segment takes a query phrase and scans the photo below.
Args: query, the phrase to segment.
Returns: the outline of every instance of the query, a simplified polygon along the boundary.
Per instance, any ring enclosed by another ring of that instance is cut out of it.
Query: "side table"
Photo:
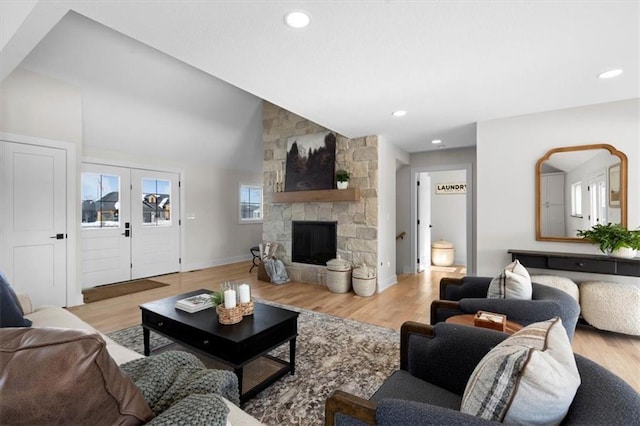
[[[474,326],[474,314],[464,314],[462,315],[457,315],[447,318],[445,322],[450,323],[461,325],[470,326]],[[505,332],[510,335],[522,329],[523,327],[522,325],[507,319],[506,323]]]

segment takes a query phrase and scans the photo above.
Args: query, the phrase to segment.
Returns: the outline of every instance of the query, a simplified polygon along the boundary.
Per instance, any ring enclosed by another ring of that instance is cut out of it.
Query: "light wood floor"
[[[218,290],[222,281],[240,281],[250,283],[252,287],[252,295],[263,299],[399,330],[402,323],[408,320],[429,323],[429,309],[431,301],[438,298],[440,279],[444,276],[462,277],[465,269],[437,268],[442,269],[418,274],[406,274],[398,277],[398,283],[379,294],[369,297],[359,297],[352,293],[342,294],[331,293],[324,286],[306,283],[292,282],[279,286],[257,280],[257,269],[249,274],[250,261],[203,270],[162,276],[153,279],[170,284],[169,286],[69,308],[69,310],[102,332],[107,333],[135,325],[140,323],[139,304],[198,289]],[[573,342],[574,351],[593,360],[620,376],[640,392],[640,337],[636,337],[601,331],[585,325],[578,325]]]

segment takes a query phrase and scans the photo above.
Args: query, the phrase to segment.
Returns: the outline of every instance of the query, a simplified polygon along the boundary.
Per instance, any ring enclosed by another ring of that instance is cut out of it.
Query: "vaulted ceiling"
[[[0,1],[2,51],[0,73],[3,79],[45,39],[50,55],[32,55],[25,64],[46,73],[107,85],[131,86],[124,90],[158,90],[142,77],[145,73],[126,73],[132,67],[152,67],[146,48],[165,53],[189,67],[203,71],[219,84],[218,96],[221,107],[234,104],[234,97],[246,98],[247,93],[269,101],[349,137],[378,134],[410,153],[440,148],[430,140],[441,139],[445,148],[475,145],[475,123],[479,121],[640,97],[640,2],[634,1],[175,1],[168,0],[116,2],[94,1]],[[292,29],[283,24],[283,16],[291,10],[304,10],[311,15],[311,24],[306,29]],[[624,69],[623,75],[606,81],[595,77],[601,72],[615,68]],[[179,97],[181,85],[165,79],[165,86]],[[395,110],[407,110],[405,117],[391,116]],[[114,37],[104,27],[122,34]]]

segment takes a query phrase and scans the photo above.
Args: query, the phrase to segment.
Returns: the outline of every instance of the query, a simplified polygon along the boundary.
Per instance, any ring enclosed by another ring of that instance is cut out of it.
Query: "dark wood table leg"
[[[293,375],[295,374],[295,355],[296,339],[295,337],[290,340],[290,374]]]
[[[143,333],[144,351],[144,355],[149,357],[150,353],[150,331],[147,327],[143,327]]]

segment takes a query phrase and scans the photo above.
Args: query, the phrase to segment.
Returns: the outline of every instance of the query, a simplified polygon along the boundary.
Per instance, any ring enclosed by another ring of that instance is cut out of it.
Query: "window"
[[[576,182],[571,185],[571,215],[574,216],[582,217],[582,182]]]
[[[145,179],[142,179],[142,204],[143,226],[171,226],[171,204],[170,200],[171,188],[171,182],[167,180]]]
[[[112,175],[105,175],[97,173],[82,173],[81,180],[81,188],[82,219],[81,228],[111,228],[120,226],[119,214],[120,206],[119,193],[120,195],[120,177]]]
[[[263,220],[263,205],[262,207],[263,190],[261,186],[244,185],[240,184],[240,201],[239,205],[240,217],[240,223],[253,222],[259,222]]]

